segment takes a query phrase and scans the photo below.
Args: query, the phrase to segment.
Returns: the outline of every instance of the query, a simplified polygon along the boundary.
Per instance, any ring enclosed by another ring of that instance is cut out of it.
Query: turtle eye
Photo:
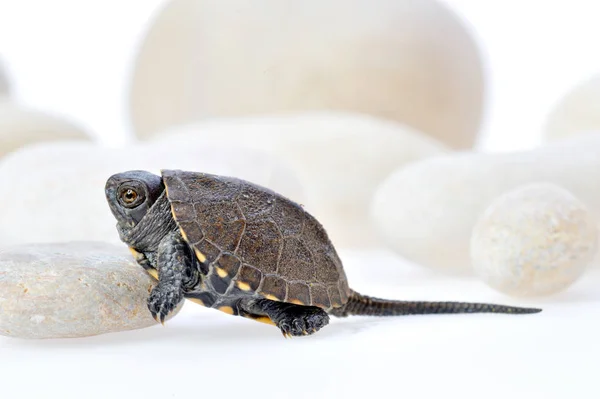
[[[133,208],[137,206],[143,202],[145,197],[143,191],[137,190],[129,185],[125,187],[122,187],[119,193],[119,199],[123,206],[129,208]]]
[[[133,203],[137,198],[138,197],[137,192],[131,189],[126,189],[122,195],[122,196],[124,203],[129,204]]]

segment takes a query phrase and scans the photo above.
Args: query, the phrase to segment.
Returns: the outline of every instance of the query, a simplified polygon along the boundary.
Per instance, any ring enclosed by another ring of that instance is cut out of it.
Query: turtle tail
[[[517,307],[502,305],[483,303],[453,302],[400,301],[383,299],[366,296],[352,291],[347,303],[340,308],[336,308],[330,311],[333,316],[344,317],[351,315],[376,316],[390,316],[431,314],[486,313],[528,314],[541,312],[542,309]]]

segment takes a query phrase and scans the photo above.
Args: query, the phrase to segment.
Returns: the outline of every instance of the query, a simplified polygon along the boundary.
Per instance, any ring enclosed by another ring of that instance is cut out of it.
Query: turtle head
[[[105,194],[111,210],[118,223],[119,227],[123,229],[130,229],[136,226],[143,218],[164,190],[165,188],[161,177],[145,171],[134,170],[113,175],[107,181],[105,187]]]

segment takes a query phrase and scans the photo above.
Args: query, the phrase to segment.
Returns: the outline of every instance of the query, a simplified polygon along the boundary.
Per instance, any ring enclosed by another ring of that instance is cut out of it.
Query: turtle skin
[[[203,173],[168,170],[162,170],[162,176],[174,218],[184,239],[193,250],[206,275],[205,283],[209,289],[219,296],[258,296],[274,301],[321,308],[328,311],[346,304],[351,291],[341,261],[321,224],[298,204],[283,196],[268,189],[243,180]]]

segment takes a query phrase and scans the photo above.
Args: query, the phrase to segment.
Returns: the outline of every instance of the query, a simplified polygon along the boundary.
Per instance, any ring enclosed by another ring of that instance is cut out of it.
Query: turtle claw
[[[282,330],[282,334],[285,339],[287,339],[291,338],[291,334],[288,332],[286,332]]]
[[[165,321],[168,316],[177,306],[183,299],[182,292],[164,291],[161,286],[156,286],[152,291],[148,300],[148,308],[155,321],[161,323],[164,327]]]

